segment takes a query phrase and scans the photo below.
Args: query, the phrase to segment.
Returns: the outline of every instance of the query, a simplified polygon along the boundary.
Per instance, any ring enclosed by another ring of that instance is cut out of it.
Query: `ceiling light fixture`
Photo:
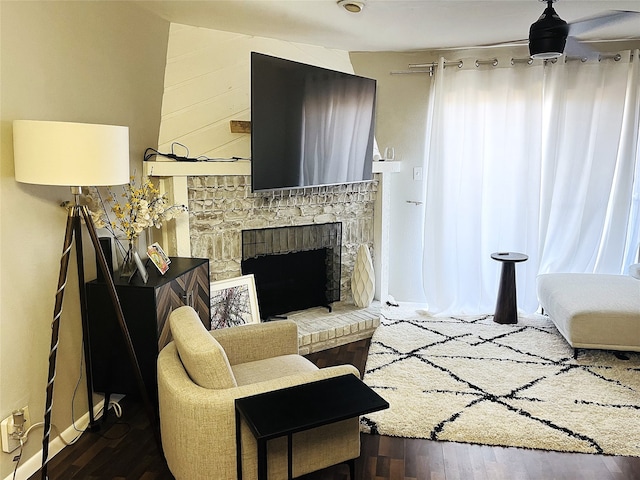
[[[540,18],[530,27],[529,44],[530,56],[534,59],[550,59],[559,57],[563,54],[569,30],[569,26],[566,21],[562,20],[551,6],[555,0],[546,0],[547,6]]]
[[[364,1],[344,0],[338,0],[337,3],[339,5],[349,12],[352,13],[359,13],[363,10],[364,6]]]

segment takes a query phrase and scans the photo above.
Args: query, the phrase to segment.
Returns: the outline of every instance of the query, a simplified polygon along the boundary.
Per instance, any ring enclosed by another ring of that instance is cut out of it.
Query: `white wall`
[[[423,202],[423,181],[413,181],[413,167],[424,167],[424,160],[427,111],[430,79],[428,75],[420,74],[391,75],[391,71],[407,71],[409,64],[429,62],[438,57],[425,52],[407,53],[380,52],[376,53],[355,52],[350,55],[354,69],[357,74],[377,79],[377,98],[376,135],[381,153],[388,145],[395,148],[395,158],[401,162],[401,171],[391,176],[390,217],[389,293],[398,301],[422,303],[426,302],[422,284],[422,228],[424,221],[424,204],[418,205],[407,201]]]
[[[348,52],[309,45],[175,24],[171,24],[168,47],[164,97],[162,107],[162,118],[158,143],[161,152],[171,152],[171,142],[179,142],[187,147],[191,157],[202,155],[225,158],[234,157],[250,157],[250,134],[230,133],[229,120],[250,120],[250,52],[254,51],[349,73],[354,73]],[[176,146],[176,153],[185,151]]]
[[[13,176],[12,121],[18,119],[53,120],[126,125],[130,127],[132,169],[141,172],[141,161],[144,149],[157,143],[169,24],[126,2],[4,2],[0,3],[1,27],[1,69],[0,272],[0,417],[5,418],[15,409],[28,404],[33,422],[43,421],[52,315],[67,213],[58,204],[71,198],[67,188],[18,184]],[[76,268],[72,255],[60,329],[60,341],[52,420],[61,431],[70,426],[74,387],[81,372],[80,364],[82,348]],[[42,428],[31,434],[22,459],[23,464],[41,450]],[[76,419],[87,412],[87,396],[83,377],[74,404]],[[95,277],[95,264],[88,236],[85,240],[87,281]],[[7,478],[13,470],[12,454],[0,453],[0,478]]]

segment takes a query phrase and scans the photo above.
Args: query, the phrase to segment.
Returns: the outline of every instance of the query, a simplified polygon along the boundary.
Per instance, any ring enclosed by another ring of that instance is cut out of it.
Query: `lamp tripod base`
[[[95,251],[99,266],[108,288],[110,296],[129,356],[139,390],[159,451],[162,452],[159,430],[154,407],[152,405],[142,376],[137,358],[115,287],[104,253],[101,247],[95,226],[86,207],[78,205],[76,194],[76,204],[69,208],[66,229],[55,300],[52,329],[44,420],[43,452],[42,456],[41,479],[47,480],[47,467],[51,428],[51,416],[53,404],[53,392],[59,336],[60,319],[68,269],[71,246],[75,237],[82,324],[89,413],[89,424],[84,431],[95,432],[101,428],[95,420],[93,409],[93,386],[90,351],[89,350],[90,342],[88,324],[87,303],[84,276],[81,223],[81,216],[87,226]],[[103,416],[108,411],[108,396],[104,404]]]

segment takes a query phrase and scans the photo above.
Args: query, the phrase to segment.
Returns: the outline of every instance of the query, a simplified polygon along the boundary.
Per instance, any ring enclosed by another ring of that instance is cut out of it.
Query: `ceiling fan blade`
[[[564,53],[566,57],[573,57],[584,58],[590,60],[598,57],[599,53],[578,40],[574,37],[568,36],[566,42]]]
[[[587,18],[569,23],[569,35],[576,36],[591,30],[603,27],[611,24],[630,19],[636,16],[640,15],[640,12],[633,11],[615,10],[617,11],[612,11],[592,17]]]

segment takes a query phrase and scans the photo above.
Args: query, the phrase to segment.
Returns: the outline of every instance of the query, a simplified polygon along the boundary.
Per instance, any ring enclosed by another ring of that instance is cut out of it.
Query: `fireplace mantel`
[[[252,173],[250,160],[186,162],[156,160],[143,162],[144,175],[159,178],[161,192],[166,193],[176,203],[188,205],[188,196],[187,177],[204,176],[224,176],[243,175],[248,176]],[[373,171],[378,181],[378,193],[374,209],[374,268],[376,280],[376,300],[385,301],[388,294],[389,223],[390,193],[390,174],[401,172],[401,161],[375,161],[373,165]],[[170,230],[163,228],[161,243],[171,256],[191,257],[189,222],[188,216],[180,216],[175,219],[175,228]]]
[[[146,176],[166,177],[205,176],[210,175],[251,175],[251,162],[248,160],[224,161],[203,161],[193,162],[163,161],[160,160],[156,161],[144,161],[144,171]],[[400,171],[400,162],[396,161],[379,161],[373,163],[373,173],[392,173]]]

